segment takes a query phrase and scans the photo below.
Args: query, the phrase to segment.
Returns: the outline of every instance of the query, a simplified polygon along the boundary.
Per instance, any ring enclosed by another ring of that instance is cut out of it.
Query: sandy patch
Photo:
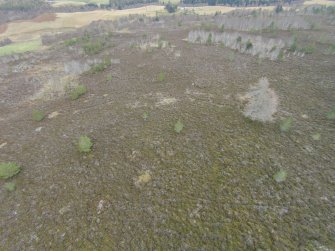
[[[155,106],[161,106],[173,104],[177,102],[177,99],[173,97],[166,97],[161,94],[162,93],[157,93],[158,102],[156,102]]]

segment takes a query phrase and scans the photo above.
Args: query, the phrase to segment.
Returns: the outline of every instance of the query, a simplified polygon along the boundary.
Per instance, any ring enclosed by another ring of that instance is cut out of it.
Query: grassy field
[[[37,50],[37,49],[41,48],[42,44],[40,39],[36,39],[38,40],[34,40],[26,42],[20,42],[11,44],[6,46],[0,47],[0,56],[3,56],[12,54],[16,53],[20,53]]]

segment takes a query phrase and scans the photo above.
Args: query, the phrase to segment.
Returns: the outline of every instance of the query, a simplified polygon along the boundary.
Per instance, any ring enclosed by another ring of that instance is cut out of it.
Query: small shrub
[[[147,120],[149,115],[148,112],[144,112],[142,115],[142,118],[146,121]]]
[[[165,9],[169,12],[167,13],[173,13],[177,11],[178,7],[176,4],[173,4],[169,2],[169,3],[165,5]]]
[[[136,181],[135,182],[135,186],[139,188],[145,185],[151,181],[152,179],[150,172],[150,171],[147,170],[147,171],[139,176],[138,177]]]
[[[38,110],[33,110],[32,115],[33,120],[38,122],[43,120],[45,116],[43,112]]]
[[[183,123],[179,120],[178,120],[174,127],[175,132],[179,134],[183,129],[184,127]]]
[[[335,120],[335,105],[332,110],[326,114],[327,119],[334,120]]]
[[[160,40],[158,42],[158,47],[159,49],[163,48],[164,44],[164,41]]]
[[[103,50],[104,46],[102,42],[101,41],[97,41],[95,42],[89,42],[83,45],[83,48],[86,54],[91,55],[97,54]]]
[[[87,91],[87,90],[86,86],[82,85],[79,85],[75,87],[70,93],[70,97],[72,100],[76,100],[77,99],[81,96],[85,94]]]
[[[90,138],[86,136],[80,136],[78,143],[78,147],[80,152],[82,153],[86,153],[90,152],[93,145],[93,143],[92,143]]]
[[[309,45],[308,45],[302,48],[301,51],[305,53],[306,54],[311,54],[313,53],[315,49],[315,45],[311,44]]]
[[[212,33],[209,33],[206,43],[207,45],[211,45],[212,43]]]
[[[311,135],[312,139],[316,141],[317,141],[321,139],[321,134],[319,133],[315,133]]]
[[[242,37],[240,36],[236,39],[237,43],[241,43],[242,39]]]
[[[223,23],[220,28],[220,31],[223,32],[224,32],[225,27]]]
[[[107,75],[107,79],[106,77],[107,81],[112,81],[112,77],[113,78],[111,74]]]
[[[289,117],[281,121],[280,126],[280,130],[283,132],[285,132],[289,131],[293,123],[293,121],[292,117]]]
[[[294,37],[293,42],[290,47],[289,50],[291,52],[295,52],[297,49],[297,39],[298,38]]]
[[[277,14],[283,11],[283,8],[281,4],[278,4],[275,9],[275,11]]]
[[[281,49],[278,55],[278,59],[281,60],[284,58],[284,53]]]
[[[281,170],[279,171],[275,174],[274,175],[273,177],[276,182],[280,183],[286,180],[287,176],[287,172],[285,170]]]
[[[15,183],[11,182],[8,182],[4,184],[4,187],[7,191],[12,192],[16,190],[16,186]]]
[[[177,24],[180,28],[182,26],[182,22],[180,21],[179,20]]]
[[[331,54],[335,54],[335,44],[334,42],[331,46],[330,44],[329,51]]]
[[[91,66],[91,71],[92,73],[96,73],[104,71],[106,69],[111,66],[111,61],[108,59],[106,59],[102,62]]]
[[[158,76],[158,81],[161,82],[165,80],[165,76],[164,72],[160,72]]]
[[[78,39],[76,38],[70,38],[72,39],[65,40],[64,43],[66,46],[72,46],[78,43]]]
[[[246,50],[248,50],[252,48],[253,46],[252,42],[249,40],[248,40],[246,44]]]
[[[156,11],[156,15],[153,20],[153,21],[158,22],[160,21],[160,19],[157,12]]]
[[[15,163],[11,162],[7,162],[9,163],[0,163],[0,179],[7,179],[12,177],[19,173],[21,169],[21,167]]]

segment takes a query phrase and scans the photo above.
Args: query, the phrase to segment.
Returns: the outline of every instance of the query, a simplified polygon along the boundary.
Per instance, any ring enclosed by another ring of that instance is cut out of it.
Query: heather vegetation
[[[155,6],[143,0],[111,1],[114,10],[110,10],[109,0],[73,0],[79,5],[105,9],[86,12],[47,14],[29,20],[0,25],[0,179],[1,221],[0,236],[1,250],[297,250],[331,250],[334,246],[334,164],[335,70],[334,17],[330,7],[308,6],[298,2],[288,6],[288,1],[188,1],[161,1]],[[33,47],[31,41],[39,41],[37,48]]]

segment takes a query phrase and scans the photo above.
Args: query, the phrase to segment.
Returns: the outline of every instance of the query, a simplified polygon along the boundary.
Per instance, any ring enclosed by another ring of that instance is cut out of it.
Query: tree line
[[[207,4],[211,6],[217,5],[221,5],[240,6],[251,6],[268,5],[279,4],[283,2],[287,3],[291,3],[293,1],[291,0],[283,0],[285,1],[279,0],[181,0],[181,3],[184,4],[193,4],[191,5],[198,4]]]

